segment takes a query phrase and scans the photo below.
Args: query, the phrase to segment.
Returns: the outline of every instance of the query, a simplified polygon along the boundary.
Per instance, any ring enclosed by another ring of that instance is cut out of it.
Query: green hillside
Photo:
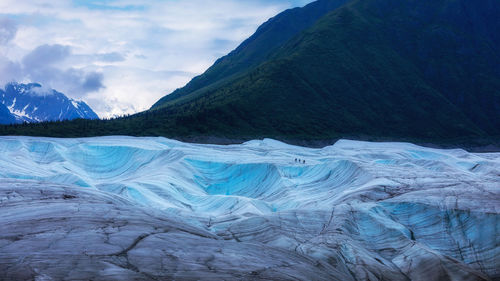
[[[160,99],[152,108],[157,108],[168,102],[199,91],[203,91],[208,86],[215,87],[227,80],[243,74],[250,69],[267,60],[274,51],[300,32],[310,27],[324,15],[346,3],[349,0],[320,0],[311,3],[301,8],[296,8],[287,10],[270,19],[259,27],[256,32],[233,51],[227,55],[219,59],[204,73],[191,80],[187,85]]]
[[[171,109],[190,120],[182,123],[196,132],[240,135],[242,131],[252,134],[281,135],[300,138],[310,136],[333,137],[346,134],[358,134],[376,136],[439,138],[496,134],[500,133],[500,102],[499,49],[494,35],[486,32],[492,26],[499,26],[489,6],[494,7],[494,2],[438,1],[357,0],[331,13],[314,26],[288,42],[272,55],[271,59],[242,76],[212,87],[156,106]]]

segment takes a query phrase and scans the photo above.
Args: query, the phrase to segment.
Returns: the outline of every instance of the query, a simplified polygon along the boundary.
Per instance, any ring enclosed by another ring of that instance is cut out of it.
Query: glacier
[[[344,140],[320,149],[294,146],[270,139],[256,140],[236,145],[191,144],[163,138],[142,138],[115,136],[81,139],[65,139],[22,137],[0,137],[0,280],[196,280],[200,279],[247,280],[500,280],[500,153],[471,153],[461,149],[433,149],[406,143],[375,143]]]

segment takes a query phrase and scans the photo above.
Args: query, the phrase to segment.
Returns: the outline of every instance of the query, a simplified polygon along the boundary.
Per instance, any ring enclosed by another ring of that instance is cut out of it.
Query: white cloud
[[[45,44],[37,47],[23,58],[23,63],[26,68],[41,68],[59,63],[65,60],[70,55],[71,51],[70,47],[57,44],[55,45],[49,45]]]
[[[88,102],[101,117],[145,110],[160,98],[186,83],[195,75],[201,73],[219,57],[233,49],[242,41],[253,33],[260,24],[280,11],[293,6],[305,4],[313,0],[185,0],[167,1],[153,0],[141,1],[119,0],[32,0],[28,1],[2,0],[0,4],[1,17],[0,24],[0,84],[15,79],[21,82],[29,80],[54,88],[74,98],[81,98]]]
[[[13,39],[17,31],[17,26],[14,21],[10,20],[7,18],[0,18],[0,45],[2,45],[6,44],[11,40]]]

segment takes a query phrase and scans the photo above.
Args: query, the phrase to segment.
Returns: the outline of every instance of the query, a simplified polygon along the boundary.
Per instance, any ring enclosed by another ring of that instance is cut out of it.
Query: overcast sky
[[[285,9],[306,4],[313,0],[150,0],[142,1],[120,0],[0,0],[0,86],[10,81],[27,82],[39,82],[46,88],[54,88],[72,98],[86,101],[101,117],[137,112],[147,109],[161,97],[184,85],[194,76],[202,73],[218,58],[232,50],[253,33],[260,24]]]

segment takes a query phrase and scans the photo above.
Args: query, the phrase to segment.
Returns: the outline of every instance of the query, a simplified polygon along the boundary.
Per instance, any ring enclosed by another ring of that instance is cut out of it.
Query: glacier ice
[[[322,149],[303,148],[268,139],[227,146],[189,144],[163,138],[116,137],[62,139],[23,137],[0,137],[0,280],[59,280],[63,279],[98,280],[212,279],[331,280],[500,280],[500,153],[470,153],[460,149],[444,150],[427,148],[405,143],[372,143],[343,140]],[[306,160],[305,164],[295,162],[296,158]]]

